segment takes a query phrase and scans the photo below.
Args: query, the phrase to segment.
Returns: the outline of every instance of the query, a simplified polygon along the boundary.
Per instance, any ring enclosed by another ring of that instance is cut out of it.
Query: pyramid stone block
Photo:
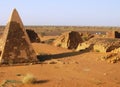
[[[6,63],[4,64],[13,63],[21,63],[32,62],[36,62],[37,60],[37,58],[35,52],[32,47],[31,42],[30,44],[30,39],[29,39],[24,27],[22,22],[16,9],[14,9],[9,20],[8,19],[7,27],[6,25],[2,38],[2,40],[1,45],[2,43],[1,50],[2,50],[0,58],[0,63]]]

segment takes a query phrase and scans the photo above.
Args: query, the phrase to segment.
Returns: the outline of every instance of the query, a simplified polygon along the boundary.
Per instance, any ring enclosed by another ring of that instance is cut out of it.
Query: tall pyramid
[[[4,31],[2,38],[2,43],[1,41],[2,46],[0,48],[2,51],[0,57],[0,63],[8,64],[11,63],[15,64],[17,63],[36,62],[37,60],[37,58],[35,52],[32,47],[31,42],[30,44],[30,40],[26,32],[22,22],[16,9],[14,9],[9,19]]]

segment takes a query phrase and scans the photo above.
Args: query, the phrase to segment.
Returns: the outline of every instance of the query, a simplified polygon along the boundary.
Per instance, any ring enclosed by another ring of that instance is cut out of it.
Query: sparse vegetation
[[[37,80],[32,74],[28,74],[24,76],[22,80],[22,83],[27,84],[34,84]]]
[[[48,32],[52,30],[52,32],[60,31],[60,32],[64,31],[76,30],[77,31],[105,31],[114,30],[119,31],[119,27],[103,27],[93,26],[95,27],[89,26],[27,26],[24,28],[28,29],[26,28],[34,30],[39,33],[42,31],[43,33],[45,30],[47,35],[47,31]],[[59,32],[58,32],[58,33],[59,33]]]
[[[8,87],[8,84],[12,86],[9,87],[16,87],[14,83],[21,83],[21,81],[13,80],[3,80],[1,84],[0,83],[0,87]],[[14,84],[14,85],[13,86],[13,84]]]

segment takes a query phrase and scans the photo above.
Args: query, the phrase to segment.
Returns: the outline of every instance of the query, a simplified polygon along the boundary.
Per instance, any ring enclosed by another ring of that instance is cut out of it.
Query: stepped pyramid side
[[[13,63],[21,63],[32,62],[36,62],[37,60],[37,58],[35,52],[32,47],[31,42],[30,44],[30,39],[29,39],[24,27],[22,22],[16,9],[14,9],[9,20],[8,19],[7,27],[6,25],[5,30],[2,37],[2,43],[1,50],[2,50],[0,58],[0,63],[6,63],[4,64]]]

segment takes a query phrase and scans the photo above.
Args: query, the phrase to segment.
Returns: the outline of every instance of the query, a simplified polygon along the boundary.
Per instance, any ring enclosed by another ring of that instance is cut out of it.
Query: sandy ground
[[[5,87],[120,87],[120,71],[119,66],[120,68],[120,63],[112,64],[108,63],[105,61],[101,61],[99,60],[100,56],[104,55],[103,53],[87,52],[73,52],[73,51],[62,48],[57,47],[46,44],[40,44],[34,43],[32,44],[36,52],[37,53],[41,53],[52,54],[52,56],[50,56],[54,59],[49,58],[44,62],[46,63],[41,64],[21,66],[5,66],[0,67],[0,83],[2,83],[4,79],[5,80],[14,80],[21,81],[24,75],[29,74],[33,74],[37,79],[37,83],[35,84],[27,84],[13,83],[9,83],[4,86]],[[18,76],[18,74],[21,74],[21,76]],[[54,63],[54,64],[52,63],[53,61]]]
[[[43,41],[51,39],[55,39],[59,36],[45,36],[41,37],[39,34],[39,36],[42,42]]]

